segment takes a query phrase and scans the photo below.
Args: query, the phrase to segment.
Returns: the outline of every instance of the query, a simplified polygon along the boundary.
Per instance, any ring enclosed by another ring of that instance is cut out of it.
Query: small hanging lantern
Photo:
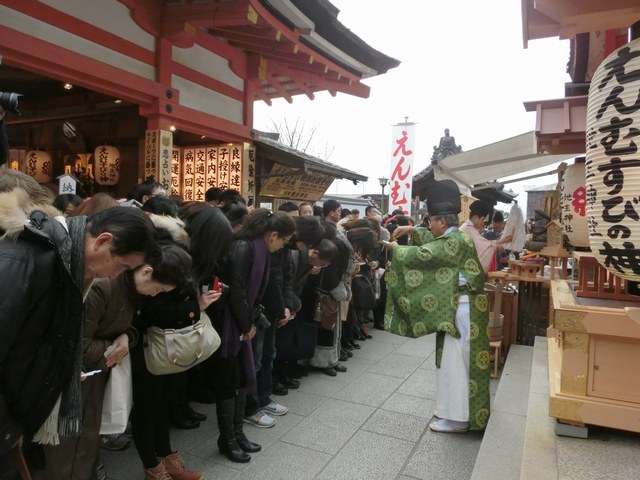
[[[101,145],[96,148],[94,153],[95,171],[95,179],[98,184],[103,185],[114,185],[118,182],[120,173],[120,151],[115,147],[107,145]]]
[[[634,281],[640,280],[640,153],[637,148],[640,143],[640,103],[638,99],[640,88],[640,39],[636,39],[612,52],[600,65],[592,77],[588,100],[586,128],[586,188],[587,224],[591,249],[598,262],[615,275]]]
[[[38,183],[47,183],[51,181],[52,177],[52,162],[50,154],[44,151],[36,150],[32,150],[27,153],[26,162],[26,173],[34,178]]]
[[[589,247],[589,236],[587,228],[586,201],[585,174],[585,162],[578,159],[575,164],[568,166],[565,170],[561,184],[561,216],[564,234],[566,235],[571,245],[575,247]]]

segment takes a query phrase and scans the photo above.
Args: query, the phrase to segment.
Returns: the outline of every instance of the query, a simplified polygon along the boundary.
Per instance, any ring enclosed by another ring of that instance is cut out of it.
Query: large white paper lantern
[[[565,170],[561,184],[561,217],[564,233],[567,237],[570,244],[575,247],[590,247],[587,225],[586,202],[585,173],[585,165],[583,161],[569,166]]]
[[[96,182],[101,185],[114,185],[118,183],[120,172],[120,152],[116,147],[107,145],[101,145],[96,148],[94,154],[95,171],[94,173]]]
[[[52,171],[53,169],[51,156],[48,152],[32,150],[27,153],[26,160],[26,173],[34,178],[38,183],[46,183],[51,181],[52,177]]]
[[[616,275],[632,281],[640,281],[640,152],[638,148],[640,144],[640,39],[636,39],[613,52],[602,62],[594,74],[591,82],[588,101],[586,131],[586,185],[587,223],[591,249],[600,264]]]

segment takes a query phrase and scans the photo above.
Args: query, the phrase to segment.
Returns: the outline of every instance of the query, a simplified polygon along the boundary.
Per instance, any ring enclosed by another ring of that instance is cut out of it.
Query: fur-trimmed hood
[[[51,205],[39,204],[34,203],[27,193],[21,189],[17,188],[9,192],[0,193],[0,233],[3,238],[15,239],[29,224],[29,215],[36,210],[42,211],[52,218],[62,216],[61,212]]]
[[[171,216],[152,214],[148,215],[159,233],[159,237],[166,236],[170,237],[172,241],[184,248],[188,249],[190,241],[190,238],[185,228],[185,225],[183,221],[177,218]]]

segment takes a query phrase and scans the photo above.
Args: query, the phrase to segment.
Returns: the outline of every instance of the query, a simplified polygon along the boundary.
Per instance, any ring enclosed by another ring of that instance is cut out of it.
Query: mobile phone
[[[203,284],[201,287],[201,292],[204,293],[210,290],[210,288],[209,284]]]
[[[215,291],[222,293],[226,293],[229,289],[228,285],[224,284],[224,283],[219,281],[217,275],[214,279],[212,289]]]

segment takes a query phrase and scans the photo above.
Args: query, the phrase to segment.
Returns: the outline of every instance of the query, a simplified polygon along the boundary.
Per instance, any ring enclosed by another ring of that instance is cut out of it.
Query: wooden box
[[[640,432],[640,377],[637,373],[640,369],[640,325],[625,313],[625,307],[637,307],[637,304],[616,300],[591,299],[577,296],[572,285],[565,280],[551,281],[552,309],[552,321],[548,333],[549,349],[550,415],[565,423],[581,425],[590,424],[636,432]]]
[[[522,279],[535,279],[543,267],[544,265],[544,261],[523,261],[509,260],[509,273],[511,276],[518,277]]]

